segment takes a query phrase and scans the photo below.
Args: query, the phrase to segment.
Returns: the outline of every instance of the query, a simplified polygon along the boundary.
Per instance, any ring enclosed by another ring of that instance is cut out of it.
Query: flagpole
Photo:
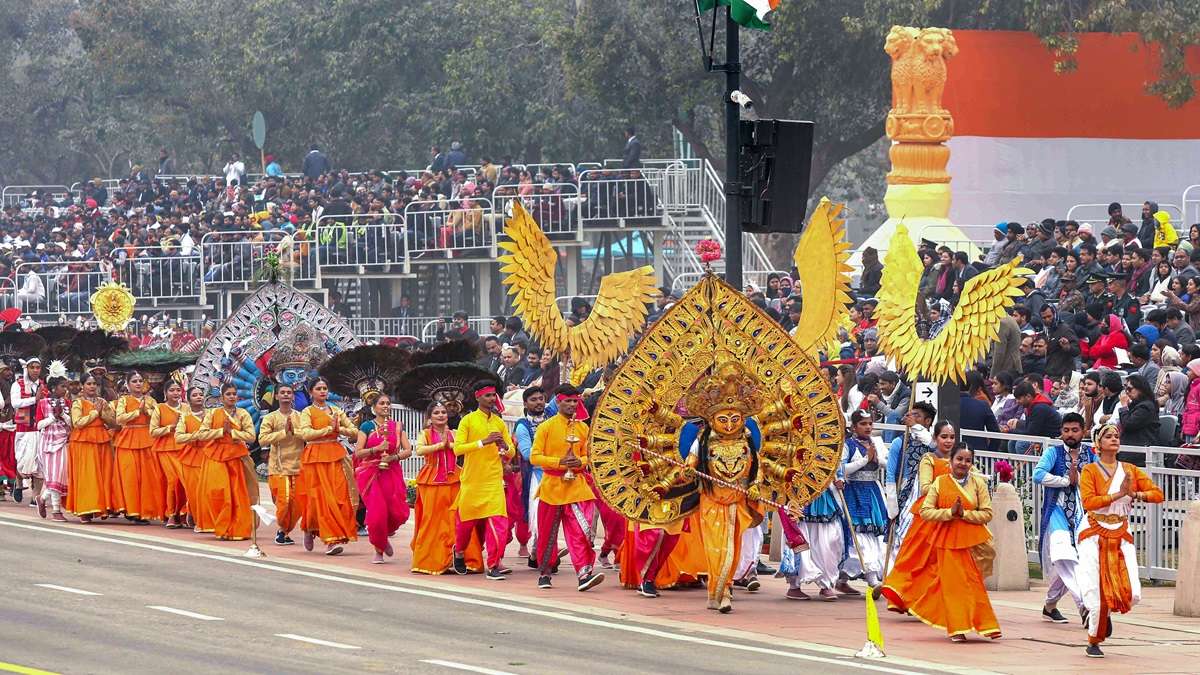
[[[743,288],[743,238],[739,198],[740,190],[738,159],[740,149],[739,135],[740,117],[740,106],[730,96],[740,89],[740,52],[739,27],[732,17],[732,6],[726,5],[726,51],[724,69],[726,80],[726,89],[724,99],[725,110],[726,150],[725,189],[726,202],[725,218],[725,281],[738,290]]]

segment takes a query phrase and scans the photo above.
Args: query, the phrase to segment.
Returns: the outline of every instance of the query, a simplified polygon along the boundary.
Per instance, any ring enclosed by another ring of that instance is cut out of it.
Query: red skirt
[[[14,483],[17,478],[15,450],[15,432],[7,430],[0,430],[0,483]]]

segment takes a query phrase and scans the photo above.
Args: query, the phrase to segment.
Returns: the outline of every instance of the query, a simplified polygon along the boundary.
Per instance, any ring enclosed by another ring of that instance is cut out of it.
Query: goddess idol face
[[[726,437],[736,436],[744,430],[745,426],[745,419],[743,415],[740,411],[733,409],[719,410],[710,420],[710,425],[714,432],[721,436]]]

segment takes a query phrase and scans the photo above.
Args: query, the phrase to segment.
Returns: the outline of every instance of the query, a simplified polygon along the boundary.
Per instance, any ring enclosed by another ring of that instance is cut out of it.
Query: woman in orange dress
[[[923,595],[910,599],[908,611],[930,626],[945,630],[953,642],[964,642],[971,631],[995,640],[1002,635],[984,585],[984,575],[989,571],[994,552],[990,545],[991,534],[986,525],[992,518],[991,500],[985,479],[972,471],[974,455],[970,448],[961,444],[954,451],[950,463],[951,471],[932,481],[922,503],[920,517],[936,525],[929,542],[933,550],[929,563],[920,574],[931,577]]]
[[[91,523],[95,516],[106,517],[113,508],[111,493],[114,458],[110,442],[111,436],[102,419],[102,414],[109,406],[108,402],[99,396],[99,382],[94,374],[86,374],[82,381],[82,395],[75,399],[71,407],[72,427],[68,442],[68,489],[65,501],[65,509],[78,516],[83,523]]]
[[[315,539],[318,535],[326,545],[326,555],[338,555],[343,552],[344,544],[357,539],[356,507],[350,487],[346,468],[348,452],[339,439],[343,437],[357,436],[357,428],[343,411],[328,403],[329,387],[325,378],[317,378],[311,389],[314,401],[301,412],[297,434],[307,442],[301,460],[301,469],[297,482],[297,505],[303,516],[304,546],[307,551],[313,550]]]
[[[116,469],[113,475],[113,496],[117,512],[123,512],[126,518],[138,524],[144,524],[163,517],[165,509],[165,482],[159,462],[151,449],[153,444],[149,428],[151,411],[157,402],[145,392],[146,382],[141,373],[133,372],[128,379],[129,394],[121,397],[115,402],[115,414],[118,427],[114,441]]]
[[[164,502],[165,528],[176,529],[182,527],[183,515],[186,511],[187,499],[184,483],[184,472],[180,457],[181,451],[175,439],[175,431],[181,415],[182,386],[180,382],[169,378],[164,387],[164,402],[152,406],[149,425],[150,433],[153,440],[153,450],[161,468],[164,479]]]
[[[955,427],[948,421],[943,420],[934,426],[934,450],[923,455],[918,465],[916,490],[917,496],[910,510],[912,520],[891,570],[887,576],[880,592],[887,600],[889,610],[905,614],[908,610],[908,603],[913,599],[924,596],[935,578],[925,573],[927,567],[937,554],[930,541],[938,529],[938,525],[920,516],[926,491],[935,479],[950,472],[950,454],[959,443]]]
[[[188,405],[181,409],[174,433],[175,442],[179,452],[179,462],[186,499],[187,523],[197,533],[212,532],[211,517],[207,515],[205,503],[200,490],[200,478],[205,456],[204,448],[209,442],[201,439],[197,436],[206,414],[204,406],[205,392],[202,387],[191,387],[188,392]]]
[[[1085,619],[1089,640],[1086,655],[1097,659],[1104,656],[1099,646],[1112,632],[1111,612],[1127,613],[1140,601],[1141,589],[1133,537],[1129,530],[1129,518],[1134,502],[1159,503],[1164,502],[1164,493],[1143,470],[1131,464],[1117,461],[1117,454],[1120,448],[1120,428],[1115,424],[1104,424],[1095,432],[1094,439],[1099,461],[1085,465],[1078,478],[1081,501],[1087,513],[1088,527],[1079,534],[1077,576],[1087,614]]]
[[[255,521],[251,507],[258,499],[258,483],[249,456],[248,444],[256,439],[254,422],[246,410],[237,406],[237,387],[232,384],[225,384],[221,393],[222,406],[207,412],[195,437],[201,441],[208,441],[202,445],[205,456],[199,482],[200,499],[206,523],[217,538],[224,540],[245,540],[251,537]]]
[[[424,458],[424,465],[416,476],[417,496],[414,512],[415,518],[412,544],[412,572],[437,575],[447,572],[451,567],[455,534],[455,520],[452,508],[459,491],[459,467],[453,451],[454,434],[449,425],[449,412],[441,402],[432,402],[426,409],[427,426],[420,433],[414,452]],[[482,549],[479,540],[474,537],[465,554],[467,569],[478,572],[483,570]]]

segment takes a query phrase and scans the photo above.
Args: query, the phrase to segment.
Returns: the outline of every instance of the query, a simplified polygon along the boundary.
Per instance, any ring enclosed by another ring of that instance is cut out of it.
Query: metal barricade
[[[442,318],[437,318],[426,322],[420,333],[422,341],[428,343],[436,342],[445,325]],[[478,334],[481,338],[490,334],[490,317],[470,317],[468,320],[468,326]]]
[[[344,319],[356,336],[361,339],[375,341],[385,338],[408,336],[419,337],[427,323],[438,320],[438,317],[345,317]]]
[[[36,191],[42,190],[49,191],[52,199],[67,199],[71,193],[70,188],[65,185],[14,185],[4,187],[0,192],[0,202],[5,207],[21,204],[25,197]]]
[[[405,274],[409,273],[409,262],[406,241],[406,230],[403,216],[398,214],[365,214],[360,216],[321,216],[316,224],[316,261],[318,280],[322,277],[352,276],[356,277],[390,275],[399,272]]]
[[[391,418],[403,431],[414,448],[419,440],[421,431],[425,426],[424,412],[416,411],[393,403],[391,410]],[[415,454],[401,461],[405,478],[410,483],[414,480],[425,463],[425,459]]]
[[[412,260],[473,257],[478,258],[495,257],[497,219],[493,201],[485,198],[472,198],[462,200],[416,201],[406,205],[404,213],[404,224],[408,254]]]
[[[586,227],[661,227],[666,225],[662,200],[664,171],[659,169],[636,169],[604,170],[587,170],[579,176],[579,191],[582,197],[581,210],[581,222]]]
[[[127,285],[134,296],[139,309],[199,305],[200,293],[198,277],[199,259],[195,257],[169,256],[142,251],[140,255],[102,260],[74,260],[52,263],[23,263],[17,267],[17,276],[25,289],[25,275],[34,273],[41,282],[40,291],[16,291],[15,300],[26,312],[75,313],[90,313],[90,296],[105,282],[118,281]]]
[[[1176,224],[1176,229],[1181,240],[1188,239],[1190,225],[1196,223],[1200,223],[1200,184],[1188,186],[1183,192],[1181,197],[1182,219],[1180,223]]]
[[[504,218],[511,214],[511,202],[518,200],[533,217],[547,236],[552,239],[582,241],[583,233],[580,223],[581,196],[578,187],[571,183],[547,183],[542,184],[498,186],[494,191],[492,198],[494,219],[497,229],[502,228]]]
[[[1108,204],[1076,204],[1069,208],[1065,220],[1074,220],[1079,223],[1088,223],[1092,225],[1098,239],[1099,233],[1099,228],[1103,228],[1109,221]],[[1171,221],[1182,239],[1186,239],[1187,231],[1179,232],[1180,227],[1187,227],[1180,224],[1184,222],[1183,209],[1178,205],[1166,203],[1159,203],[1159,209],[1167,212],[1171,217]],[[1136,224],[1141,222],[1141,213],[1142,203],[1121,203],[1122,212],[1126,218]],[[1185,200],[1187,195],[1186,190],[1184,194]]]
[[[313,281],[316,277],[314,243],[309,239],[311,232],[307,230],[298,230],[291,238],[292,244],[281,252],[278,245],[290,235],[284,232],[273,230],[264,232],[211,232],[204,235],[200,243],[200,271],[202,300],[209,286],[214,287],[233,284],[241,285],[246,288],[266,278],[269,270],[268,255],[272,253],[280,253],[280,267],[292,281]]]

